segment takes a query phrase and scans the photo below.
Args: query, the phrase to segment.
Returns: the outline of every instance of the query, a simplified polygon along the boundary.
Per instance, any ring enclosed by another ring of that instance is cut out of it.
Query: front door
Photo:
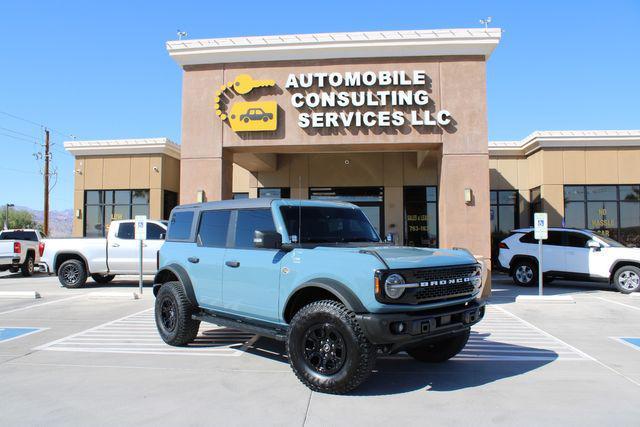
[[[110,272],[116,274],[134,274],[139,271],[139,260],[140,242],[135,239],[134,222],[121,222],[113,238],[109,238],[107,243],[108,265]]]
[[[232,242],[224,255],[223,276],[223,303],[226,310],[236,314],[261,320],[275,322],[279,321],[279,297],[280,261],[284,252],[277,250],[255,248],[253,244],[254,230],[267,231],[276,231],[271,210],[266,209],[247,209],[235,211],[235,231]]]

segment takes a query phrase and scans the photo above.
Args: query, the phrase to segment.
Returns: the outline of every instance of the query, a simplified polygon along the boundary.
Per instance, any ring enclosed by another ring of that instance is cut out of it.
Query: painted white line
[[[594,297],[600,300],[615,304],[636,310],[640,311],[640,307],[638,307],[615,301],[600,297]]]
[[[622,338],[629,338],[627,337],[608,337],[637,351],[639,351],[640,349],[640,347],[625,340]]]
[[[108,353],[131,354],[140,354],[165,355],[185,355],[194,356],[237,357],[243,354],[234,349],[229,349],[230,353],[217,352],[214,354],[210,352],[184,351],[173,351],[167,352],[166,350],[160,351],[138,351],[130,349],[117,349],[119,348],[111,349],[78,348],[68,347],[55,347],[51,348],[47,348],[48,351],[64,351],[75,352],[98,353]],[[225,349],[217,349],[221,351]]]
[[[80,298],[85,297],[89,294],[84,292],[84,294],[55,300],[54,301],[50,301],[43,303],[30,305],[25,307],[18,308],[2,312],[0,312],[0,315],[12,313],[30,309],[53,304]]]
[[[42,297],[38,292],[34,291],[0,291],[0,299],[38,299]]]
[[[589,355],[574,347],[554,336],[540,329],[528,322],[503,308],[501,307],[495,306],[493,307],[519,320],[533,328],[540,331],[543,334],[563,344],[572,349],[586,358],[598,364],[608,370],[622,377],[632,383],[640,387],[640,382],[634,380],[630,378],[613,368],[609,366],[597,359]]]

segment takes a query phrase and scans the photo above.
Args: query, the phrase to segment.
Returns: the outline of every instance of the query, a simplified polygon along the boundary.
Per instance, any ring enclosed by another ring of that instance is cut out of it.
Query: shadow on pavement
[[[405,353],[389,356],[380,355],[374,371],[366,382],[348,395],[357,396],[380,396],[405,393],[418,390],[445,391],[453,391],[476,387],[529,372],[552,362],[558,358],[558,354],[554,351],[504,343],[490,339],[490,334],[471,333],[474,347],[481,346],[491,348],[502,357],[515,356],[521,360],[508,360],[493,358],[489,355],[480,356],[469,347],[457,358],[444,363],[436,364],[416,362]],[[261,338],[245,351],[247,353],[288,364],[288,360],[284,343],[265,338]],[[482,360],[472,360],[476,357]]]

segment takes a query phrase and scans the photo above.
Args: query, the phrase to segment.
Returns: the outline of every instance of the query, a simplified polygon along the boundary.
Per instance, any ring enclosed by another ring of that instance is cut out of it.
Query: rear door
[[[117,230],[109,229],[109,237],[107,241],[107,254],[109,271],[115,274],[134,274],[139,271],[139,242],[135,240],[134,221],[115,223],[119,226]],[[112,224],[112,227],[116,224]]]
[[[203,307],[215,309],[223,308],[222,297],[222,280],[224,256],[226,248],[231,215],[231,210],[210,210],[201,212],[196,233],[196,245],[191,245],[185,265],[189,270],[189,275],[192,281],[198,302]]]
[[[547,272],[550,271],[556,271],[560,272],[565,271],[565,253],[566,249],[564,245],[564,234],[562,231],[552,230],[548,230],[548,239],[543,241],[543,271]]]
[[[234,218],[235,226],[231,244],[225,254],[223,270],[223,301],[225,309],[231,312],[267,321],[279,321],[278,304],[280,269],[280,261],[284,252],[271,249],[259,249],[254,247],[253,240],[255,230],[266,231],[276,231],[271,210],[267,208],[261,209],[246,209],[234,211]]]
[[[590,275],[590,265],[591,249],[587,247],[587,243],[591,238],[583,233],[573,232],[566,232],[565,272],[579,274]]]

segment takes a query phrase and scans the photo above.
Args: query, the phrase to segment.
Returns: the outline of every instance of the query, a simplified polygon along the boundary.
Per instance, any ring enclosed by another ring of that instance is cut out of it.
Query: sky
[[[73,157],[62,149],[64,141],[72,139],[99,139],[167,137],[179,143],[181,128],[181,70],[165,51],[165,41],[176,39],[177,30],[187,31],[189,39],[277,34],[482,27],[478,20],[492,16],[491,26],[504,29],[503,37],[487,64],[487,89],[489,140],[518,140],[537,130],[640,129],[640,0],[580,1],[457,1],[405,0],[401,2],[377,1],[211,1],[130,1],[111,0],[107,2],[2,0],[0,10],[0,202],[43,209],[42,162],[33,155],[42,150],[43,126],[51,129],[53,164],[59,177],[50,197],[53,211],[73,208]]]

